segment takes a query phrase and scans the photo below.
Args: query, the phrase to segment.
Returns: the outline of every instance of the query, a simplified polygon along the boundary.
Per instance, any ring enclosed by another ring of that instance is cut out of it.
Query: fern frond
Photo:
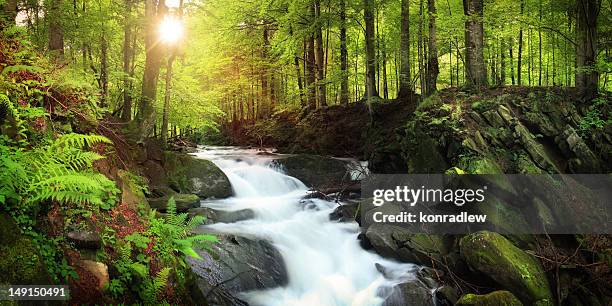
[[[51,146],[51,149],[56,150],[62,148],[70,147],[75,148],[83,148],[87,146],[90,147],[94,145],[99,143],[103,143],[112,144],[112,141],[105,137],[100,135],[87,135],[74,133],[70,133],[61,136],[54,141]]]

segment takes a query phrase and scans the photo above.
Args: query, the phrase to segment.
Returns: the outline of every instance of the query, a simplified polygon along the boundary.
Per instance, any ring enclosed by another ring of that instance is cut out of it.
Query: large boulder
[[[264,240],[258,240],[229,235],[220,237],[220,243],[214,244],[210,252],[198,251],[202,259],[187,258],[192,270],[198,277],[197,284],[202,293],[206,297],[209,305],[216,305],[231,306],[248,304],[240,298],[239,294],[246,291],[272,288],[286,285],[288,281],[288,276],[282,256],[270,243]]]
[[[503,290],[495,291],[485,295],[468,294],[464,295],[457,301],[456,306],[521,306],[523,305],[511,292]]]
[[[275,162],[288,175],[298,179],[308,186],[318,189],[326,187],[336,186],[345,181],[349,181],[350,177],[347,171],[347,162],[334,158],[316,155],[298,154],[275,160]]]
[[[52,284],[53,282],[43,261],[43,258],[33,240],[25,235],[22,235],[19,228],[15,223],[12,217],[6,213],[0,213],[0,253],[2,256],[0,259],[0,284],[29,285],[35,285]]]
[[[232,195],[232,187],[225,173],[220,169],[211,161],[194,157],[186,154],[182,154],[171,152],[164,152],[163,168],[167,171],[169,183],[172,188],[181,193],[190,194],[195,194],[202,198],[225,198]]]
[[[460,253],[471,268],[488,276],[495,281],[502,287],[509,290],[521,299],[525,304],[552,305],[553,301],[547,277],[540,263],[532,256],[515,246],[507,239],[499,234],[486,231],[482,231],[463,237],[460,242]]]
[[[452,236],[437,235],[417,234],[413,233],[407,229],[402,227],[384,224],[376,223],[367,228],[365,235],[369,243],[376,252],[382,256],[394,258],[401,261],[426,265],[432,265],[432,262],[445,262],[453,267],[459,263],[457,254],[453,252],[452,248],[454,240]]]

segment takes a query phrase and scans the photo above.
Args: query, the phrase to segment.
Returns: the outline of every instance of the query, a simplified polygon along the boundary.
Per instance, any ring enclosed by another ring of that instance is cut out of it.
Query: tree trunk
[[[172,72],[173,64],[175,57],[174,52],[169,58],[167,64],[165,80],[165,92],[163,114],[161,132],[161,139],[164,146],[167,144],[168,134],[169,114],[170,108],[170,104],[172,81]]]
[[[100,80],[101,86],[100,90],[101,94],[100,101],[100,106],[105,107],[107,102],[108,92],[108,58],[107,60],[108,54],[108,41],[105,33],[102,33],[100,44],[101,53],[100,60]]]
[[[519,31],[518,47],[517,64],[517,83],[520,87],[522,84],[522,61],[523,39],[523,31],[522,24]],[[522,17],[524,10],[524,1],[526,0],[521,0],[520,5],[520,13]]]
[[[588,100],[595,98],[598,92],[598,87],[599,73],[595,68],[597,52],[597,20],[601,4],[600,0],[584,0],[582,1],[577,1],[576,8],[576,14],[577,18],[576,23],[576,67],[577,65],[575,80],[576,78],[576,86],[579,91],[582,98]]]
[[[340,0],[340,67],[341,71],[340,94],[340,105],[348,105],[349,96],[348,69],[348,60],[347,39],[346,16],[346,0]]]
[[[366,56],[366,96],[368,103],[371,102],[372,97],[378,97],[376,86],[376,60],[375,39],[374,14],[374,0],[363,0],[364,10],[365,32]]]
[[[326,95],[326,87],[324,73],[325,69],[324,65],[325,61],[324,59],[323,42],[322,30],[321,21],[321,4],[320,0],[314,0],[315,18],[315,37],[316,55],[315,53],[317,76],[318,100],[319,107],[323,107],[327,106]]]
[[[125,8],[126,6],[124,25],[123,59],[123,71],[124,75],[123,82],[123,99],[124,101],[122,115],[122,119],[125,123],[131,120],[132,104],[132,85],[131,78],[133,77],[131,69],[131,59],[134,52],[134,48],[131,44],[132,36],[131,12],[132,4],[132,0],[125,0]]]
[[[484,34],[483,23],[483,0],[463,0],[464,12],[467,18],[465,25],[466,62],[467,81],[469,86],[476,87],[482,87],[487,86],[487,76],[486,67],[484,61],[484,47],[483,38]]]
[[[315,55],[314,38],[311,34],[306,40],[306,65],[305,69],[306,73],[306,81],[307,93],[308,109],[311,111],[315,110],[317,106],[316,99],[316,72]]]
[[[49,14],[49,27],[48,31],[49,39],[49,50],[53,57],[58,58],[63,57],[64,51],[64,43],[63,30],[59,20],[62,20],[62,12],[61,10],[62,0],[52,0],[50,5]]]
[[[511,84],[514,85],[516,84],[514,63],[513,46],[513,40],[511,39],[509,39],[509,55],[510,61],[511,79]]]
[[[388,91],[387,68],[387,58],[386,47],[384,37],[381,40],[381,47],[382,63],[380,68],[382,69],[383,95],[384,99],[388,99],[389,98]]]
[[[426,80],[427,87],[426,91],[427,95],[431,95],[433,93],[437,91],[437,80],[439,72],[438,55],[437,47],[436,28],[436,5],[435,0],[428,0],[429,29],[428,46],[428,53],[427,76],[427,82]]]
[[[426,90],[425,78],[424,71],[424,66],[423,31],[423,21],[424,17],[423,6],[423,0],[419,0],[419,19],[418,28],[417,47],[418,51],[417,53],[419,82],[420,84],[421,95],[425,96],[427,95]]]
[[[268,65],[267,61],[268,53],[267,49],[269,44],[268,29],[264,27],[263,32],[262,60],[261,75],[260,74],[262,87],[261,92],[262,98],[260,102],[259,109],[259,118],[265,118],[269,114],[270,98],[269,94],[268,69]]]
[[[538,37],[539,41],[538,48],[539,52],[538,71],[538,86],[542,86],[542,32],[540,28],[538,28]],[[542,22],[542,0],[538,0],[539,6],[539,19],[540,25]]]
[[[506,82],[506,56],[505,58],[506,52],[505,54],[506,42],[504,38],[500,39],[500,67],[499,80],[498,85],[503,86],[505,86]]]
[[[400,43],[400,67],[399,82],[398,99],[404,99],[409,97],[412,93],[411,83],[410,58],[410,34],[409,11],[410,0],[401,0],[401,20]]]
[[[155,124],[155,110],[154,105],[156,100],[157,86],[162,57],[162,45],[157,42],[157,26],[165,14],[167,9],[164,0],[159,0],[156,6],[156,1],[152,0],[145,0],[145,18],[146,22],[145,33],[145,63],[142,90],[142,96],[140,101],[138,114],[139,130],[141,134],[141,141],[150,135]]]

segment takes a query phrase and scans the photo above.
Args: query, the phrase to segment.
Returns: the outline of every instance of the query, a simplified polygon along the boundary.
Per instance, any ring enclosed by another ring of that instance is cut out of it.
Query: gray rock
[[[249,305],[239,297],[239,293],[251,290],[258,290],[287,285],[288,277],[283,258],[277,250],[267,241],[234,236],[222,236],[219,243],[212,246],[211,254],[205,251],[198,251],[202,259],[189,258],[188,261],[193,271],[198,277],[197,284],[209,305],[225,305],[229,306],[240,305]]]
[[[220,223],[232,223],[245,220],[251,219],[255,217],[253,210],[249,209],[245,209],[234,211],[228,211],[216,210],[211,208],[205,207],[200,207],[198,208],[193,208],[189,210],[189,214],[192,216],[198,215],[206,218],[205,224]]]
[[[334,209],[334,211],[330,215],[330,220],[334,221],[347,222],[352,222],[357,221],[358,215],[357,217],[359,206],[359,202],[346,202],[348,203],[343,203]]]
[[[345,181],[351,180],[347,172],[347,162],[329,157],[316,155],[298,154],[275,160],[274,162],[278,165],[285,171],[287,175],[294,177],[298,179],[308,186],[314,187],[318,189],[325,187],[335,186]]]
[[[87,220],[80,224],[71,226],[71,230],[66,233],[66,238],[71,242],[78,248],[83,249],[99,249],[101,246],[101,238],[94,225],[91,221]]]
[[[168,173],[168,179],[171,187],[181,193],[190,193],[195,194],[202,198],[225,198],[232,195],[232,188],[228,178],[214,163],[208,160],[196,158],[189,155],[170,152],[164,152],[164,158],[163,165]]]

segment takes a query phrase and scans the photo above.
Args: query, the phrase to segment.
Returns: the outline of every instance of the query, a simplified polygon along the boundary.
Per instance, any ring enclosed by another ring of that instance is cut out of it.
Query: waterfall
[[[362,249],[357,238],[359,231],[357,223],[343,223],[330,221],[329,215],[338,204],[320,199],[303,199],[308,192],[307,187],[297,179],[284,174],[281,169],[270,167],[271,155],[258,155],[256,150],[229,148],[210,148],[195,154],[200,157],[212,160],[226,173],[234,190],[234,197],[205,203],[204,205],[218,210],[235,211],[248,208],[254,211],[255,218],[234,223],[218,223],[208,226],[218,232],[267,239],[278,249],[285,262],[289,280],[287,286],[270,289],[245,292],[241,295],[250,305],[277,306],[363,306],[380,305],[384,302],[383,289],[391,287],[414,275],[418,265],[399,263],[385,259],[374,253]],[[383,265],[388,275],[395,275],[392,279],[386,278],[376,269],[376,264]]]

